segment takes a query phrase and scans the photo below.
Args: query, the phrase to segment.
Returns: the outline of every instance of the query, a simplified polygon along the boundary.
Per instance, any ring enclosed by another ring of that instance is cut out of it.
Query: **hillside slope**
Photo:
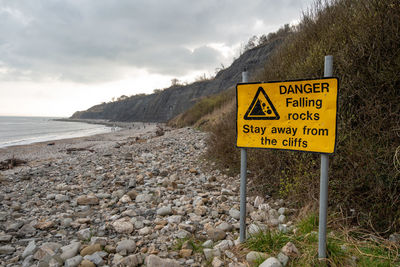
[[[255,73],[263,68],[266,61],[271,53],[281,42],[279,39],[266,45],[260,46],[247,51],[232,63],[230,67],[219,72],[214,79],[198,82],[185,86],[174,86],[157,93],[146,95],[133,96],[124,100],[97,105],[92,107],[85,111],[81,111],[74,113],[71,119],[104,119],[114,121],[130,121],[153,122],[165,122],[190,108],[203,97],[219,93],[231,87],[241,80],[241,72],[246,67],[251,73]]]

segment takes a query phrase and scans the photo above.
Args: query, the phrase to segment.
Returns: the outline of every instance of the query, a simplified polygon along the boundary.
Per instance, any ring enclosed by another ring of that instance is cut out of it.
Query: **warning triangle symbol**
[[[244,117],[245,120],[278,120],[281,118],[280,117],[274,106],[265,91],[262,87],[259,87],[256,94],[251,103]]]

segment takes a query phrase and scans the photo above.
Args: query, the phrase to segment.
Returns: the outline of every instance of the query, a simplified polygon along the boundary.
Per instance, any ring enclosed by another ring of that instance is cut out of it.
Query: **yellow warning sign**
[[[338,82],[338,78],[326,78],[320,79],[276,82],[258,83],[245,83],[237,85],[237,147],[260,148],[279,149],[325,153],[334,153],[336,140],[336,129]]]

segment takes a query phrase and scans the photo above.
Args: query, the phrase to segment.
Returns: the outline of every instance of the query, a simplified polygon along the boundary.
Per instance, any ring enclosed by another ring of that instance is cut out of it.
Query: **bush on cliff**
[[[348,223],[359,224],[372,230],[387,234],[394,231],[400,231],[400,173],[396,168],[393,159],[400,145],[400,2],[396,0],[338,0],[323,4],[317,2],[312,10],[307,12],[293,33],[266,63],[264,73],[258,78],[263,81],[323,77],[323,60],[325,55],[334,55],[334,75],[340,78],[338,122],[337,150],[330,163],[329,203],[331,208],[342,212]],[[300,206],[311,202],[318,203],[319,183],[319,155],[307,153],[259,150],[248,150],[248,167],[254,188],[265,193],[279,194],[289,198]],[[238,173],[240,158],[239,151],[235,146],[235,111],[233,110],[213,128],[209,146],[209,155],[226,167]]]

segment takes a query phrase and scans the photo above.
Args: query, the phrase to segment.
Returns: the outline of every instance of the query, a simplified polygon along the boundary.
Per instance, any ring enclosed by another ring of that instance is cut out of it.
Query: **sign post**
[[[247,152],[246,148],[241,148],[241,161],[240,182],[240,240],[239,238],[240,243],[241,243],[245,242],[246,238],[246,186],[247,164]],[[242,82],[247,84],[248,80],[248,73],[246,69],[242,72]]]
[[[236,101],[237,105],[236,122],[236,146],[241,149],[240,225],[240,242],[245,242],[246,190],[246,169],[247,159],[246,148],[252,148],[286,150],[321,153],[320,201],[319,218],[319,236],[318,255],[319,259],[326,259],[326,230],[327,212],[329,155],[335,152],[336,145],[337,121],[338,79],[332,77],[333,56],[325,56],[324,78],[304,80],[280,81],[261,83],[248,83],[245,71],[242,75],[243,83],[236,85]]]
[[[325,154],[321,154],[321,161],[320,184],[320,192],[319,215],[319,228],[318,251],[318,258],[321,260],[326,259],[326,242],[327,220],[327,216],[328,194],[328,179],[329,159],[329,155]],[[333,72],[333,56],[325,56],[324,71],[324,77],[328,77],[332,76]]]

